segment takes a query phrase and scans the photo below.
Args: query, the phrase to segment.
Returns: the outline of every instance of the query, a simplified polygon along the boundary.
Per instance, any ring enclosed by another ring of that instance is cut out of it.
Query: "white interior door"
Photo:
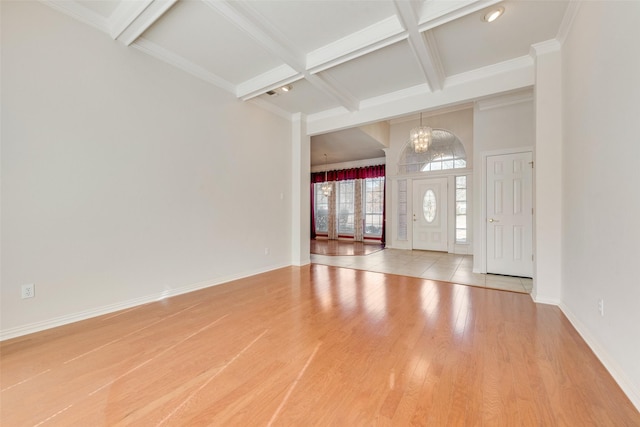
[[[419,180],[413,181],[413,249],[444,251],[448,251],[447,230],[447,178],[436,178],[438,179]]]
[[[532,152],[491,156],[487,157],[486,219],[487,223],[486,234],[487,250],[487,273],[501,274],[528,277],[532,277],[533,267],[532,220]]]

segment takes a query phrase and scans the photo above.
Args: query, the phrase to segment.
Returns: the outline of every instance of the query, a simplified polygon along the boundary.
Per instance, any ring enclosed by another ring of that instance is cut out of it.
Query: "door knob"
[[[491,223],[495,222],[499,222],[500,221],[492,218],[491,217],[488,221]]]

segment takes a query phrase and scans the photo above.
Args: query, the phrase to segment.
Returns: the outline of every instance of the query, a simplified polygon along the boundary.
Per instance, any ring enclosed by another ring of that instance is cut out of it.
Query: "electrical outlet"
[[[604,301],[603,299],[599,299],[598,304],[598,310],[601,316],[604,317]]]
[[[268,247],[264,249],[264,251],[265,255],[269,255],[270,251]]]
[[[22,299],[29,298],[33,298],[35,295],[35,285],[33,284],[26,284],[21,286],[21,297]]]

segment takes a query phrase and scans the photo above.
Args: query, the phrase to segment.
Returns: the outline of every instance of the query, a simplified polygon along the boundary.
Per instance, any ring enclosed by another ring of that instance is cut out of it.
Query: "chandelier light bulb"
[[[420,127],[413,128],[410,133],[410,140],[415,152],[420,153],[426,152],[431,144],[432,136],[432,128],[425,126],[418,126]]]

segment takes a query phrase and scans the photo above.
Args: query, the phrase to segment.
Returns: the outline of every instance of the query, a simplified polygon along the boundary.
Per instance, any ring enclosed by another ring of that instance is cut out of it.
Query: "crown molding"
[[[254,104],[259,107],[268,111],[276,115],[289,121],[293,121],[295,115],[279,107],[262,98],[253,98],[247,101]]]
[[[476,102],[479,111],[483,111],[510,106],[527,102],[533,102],[534,98],[533,91],[532,89],[527,89],[522,91],[517,91],[493,97],[482,99]]]
[[[110,24],[108,19],[74,1],[62,0],[40,0],[41,3],[50,7],[58,11],[93,27],[105,33],[109,33]]]
[[[431,117],[444,115],[466,110],[472,110],[474,103],[463,103],[441,108],[425,111],[421,111],[420,114],[416,113],[411,115],[399,117],[388,121],[390,125],[394,125],[406,122],[415,121],[419,120],[421,114],[423,118],[427,118]]]
[[[131,46],[153,57],[182,70],[204,81],[212,84],[234,95],[236,94],[236,89],[235,85],[207,70],[174,53],[144,38],[138,38]]]
[[[530,52],[530,57],[534,58],[541,55],[555,52],[559,52],[561,48],[560,42],[556,39],[552,39],[545,41],[531,45]]]
[[[577,15],[581,5],[580,1],[573,0],[569,2],[562,21],[559,28],[556,38],[561,45],[563,45],[570,31],[573,24],[574,20]]]
[[[528,68],[531,68],[533,73],[533,58],[529,55],[525,55],[520,57],[494,64],[466,72],[461,73],[447,77],[445,81],[445,87],[455,86],[501,74],[507,73]]]
[[[325,93],[338,101],[343,107],[352,112],[360,109],[360,101],[356,98],[344,88],[340,87],[340,84],[331,76],[327,73],[305,75],[306,80]]]

